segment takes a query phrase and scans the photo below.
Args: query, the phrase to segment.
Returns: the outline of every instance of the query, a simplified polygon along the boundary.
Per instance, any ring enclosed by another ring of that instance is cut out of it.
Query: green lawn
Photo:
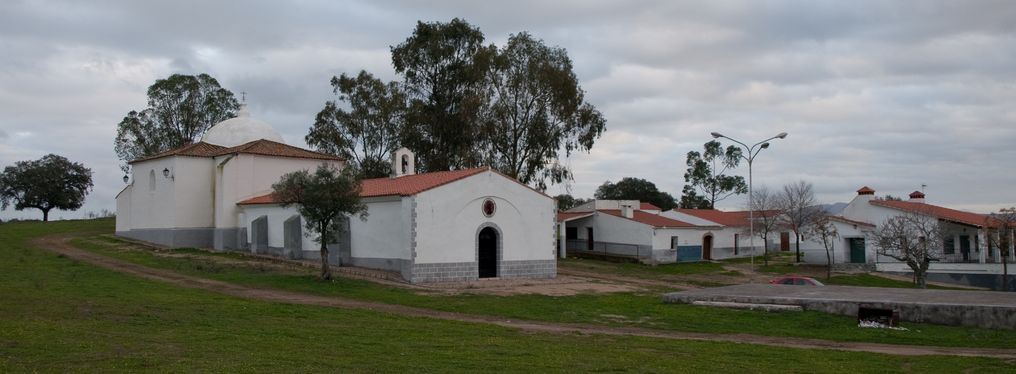
[[[107,270],[27,246],[26,238],[47,233],[95,230],[111,232],[112,220],[0,224],[0,372],[331,372],[396,373],[551,372],[695,373],[699,372],[824,373],[961,372],[985,373],[1016,372],[1015,364],[995,359],[951,357],[908,357],[863,353],[766,347],[754,345],[627,337],[530,334],[495,326],[388,315],[381,313],[254,301],[149,281]],[[643,317],[673,329],[735,331],[750,328],[847,331],[839,326],[851,319],[813,314],[772,314],[665,305],[656,297],[631,294],[553,298],[532,296],[497,297],[476,295],[448,296],[428,295],[356,281],[316,282],[308,275],[274,274],[268,267],[223,265],[203,259],[204,254],[179,250],[179,254],[199,257],[164,258],[143,253],[121,252],[117,255],[211,278],[331,295],[477,313],[518,316],[522,318],[621,324],[603,314]],[[1013,348],[1012,333],[947,328],[929,333],[922,324],[923,335],[951,333],[956,340],[983,339]],[[102,252],[116,252],[107,238],[78,243]],[[903,336],[894,332],[866,330],[872,340],[888,342]]]

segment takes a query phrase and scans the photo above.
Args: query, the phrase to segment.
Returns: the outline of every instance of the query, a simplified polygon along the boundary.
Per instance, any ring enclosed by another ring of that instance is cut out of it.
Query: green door
[[[864,238],[849,238],[850,250],[850,263],[866,263],[865,252],[865,245]]]

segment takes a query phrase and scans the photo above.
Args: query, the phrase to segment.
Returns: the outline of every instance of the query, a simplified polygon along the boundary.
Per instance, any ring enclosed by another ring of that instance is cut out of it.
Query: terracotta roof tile
[[[717,223],[724,226],[749,226],[751,216],[751,212],[747,211],[738,211],[726,212],[713,209],[674,209],[673,211],[686,214],[713,222]],[[775,215],[777,211],[769,211],[771,215]]]
[[[662,211],[662,209],[650,203],[645,202],[641,202],[640,205],[640,210],[658,210]]]
[[[129,162],[129,164],[161,158],[165,157],[174,156],[205,157],[212,157],[214,156],[225,147],[202,142],[194,143],[175,149],[163,152],[155,155],[138,158]]]
[[[153,155],[136,159],[130,162],[130,164],[171,156],[210,157],[240,153],[284,157],[341,161],[343,158],[327,154],[308,150],[264,139],[260,139],[234,147],[228,148],[203,142],[193,143],[183,147]]]
[[[419,174],[403,176],[398,178],[379,178],[364,180],[361,185],[362,189],[360,196],[365,197],[394,196],[411,196],[459,180],[488,171],[488,167],[469,169]],[[276,203],[271,193],[244,200],[237,204],[265,204]],[[525,186],[510,177],[504,176],[510,180]],[[549,198],[547,194],[540,194]]]
[[[588,216],[593,214],[593,212],[580,212],[576,213],[562,212],[558,212],[557,215],[557,221],[562,222],[568,219],[576,218],[577,217]]]
[[[899,201],[893,201],[871,200],[869,203],[911,212],[935,216],[943,220],[979,227],[984,226],[985,222],[986,216],[981,214],[960,211],[933,205],[922,203]]]
[[[264,195],[258,196],[238,202],[237,205],[260,204],[270,204],[279,203],[274,198],[274,193],[270,193]]]
[[[339,157],[319,152],[312,151],[265,139],[261,139],[234,147],[221,149],[215,156],[240,153],[294,158],[316,159],[325,160],[343,160]]]
[[[747,212],[725,212],[713,209],[673,209],[673,211],[689,215],[726,226],[748,225],[748,217]]]
[[[362,188],[361,197],[369,197],[399,195],[400,196],[411,196],[470,176],[475,175],[488,170],[487,168],[470,169],[438,172],[410,175],[394,178],[380,178],[364,180],[362,183]]]
[[[635,210],[633,213],[633,217],[628,219],[641,223],[655,227],[697,227],[697,226],[689,223],[665,217],[655,214]],[[620,210],[599,210],[599,212],[623,218]]]

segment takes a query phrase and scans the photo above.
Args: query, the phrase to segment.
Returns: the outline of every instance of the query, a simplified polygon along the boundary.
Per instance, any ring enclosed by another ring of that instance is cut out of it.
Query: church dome
[[[245,103],[241,103],[236,117],[225,120],[211,127],[203,136],[200,141],[226,147],[232,147],[244,144],[253,141],[264,139],[273,141],[285,144],[281,134],[275,130],[268,124],[262,121],[251,118]]]

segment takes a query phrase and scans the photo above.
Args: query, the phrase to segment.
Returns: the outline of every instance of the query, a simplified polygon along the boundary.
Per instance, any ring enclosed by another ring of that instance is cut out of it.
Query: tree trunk
[[[769,259],[768,254],[767,235],[763,235],[764,258],[764,262],[765,266],[768,266]]]
[[[914,272],[915,281],[917,286],[917,288],[924,289],[926,288],[926,274],[929,264],[926,260],[924,263],[918,265],[913,268]]]
[[[321,268],[321,272],[318,279],[324,280],[328,280],[332,279],[329,262],[329,252],[327,248],[328,237],[326,229],[327,229],[328,225],[322,222],[321,229],[321,246],[320,250],[322,267]]]
[[[48,217],[49,209],[42,209],[44,215],[43,220],[44,222],[48,222]]]
[[[827,274],[826,278],[828,281],[831,277],[831,269],[832,259],[831,250],[827,248]]]
[[[799,263],[801,262],[800,243],[800,234],[795,231],[795,238],[796,258],[796,262]]]
[[[1002,257],[1003,271],[1003,291],[1007,292],[1010,291],[1010,287],[1008,274],[1007,263],[1008,253],[1004,253],[1001,257]],[[1008,249],[1005,251],[1008,252]]]

